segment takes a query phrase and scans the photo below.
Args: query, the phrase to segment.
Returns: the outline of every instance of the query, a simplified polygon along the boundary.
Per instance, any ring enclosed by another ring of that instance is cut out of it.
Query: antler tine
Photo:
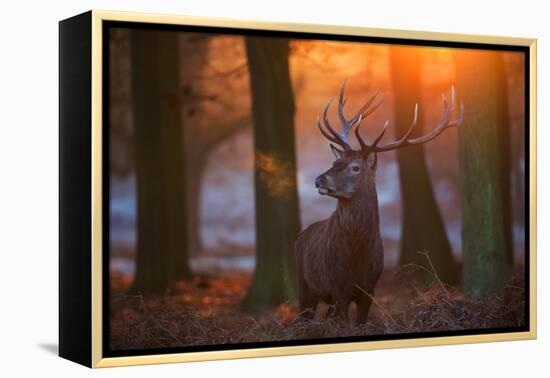
[[[464,108],[462,101],[459,108],[459,112],[456,119],[454,120],[449,121],[450,128],[451,127],[456,126],[461,124],[463,122],[463,118]],[[451,88],[451,97],[450,114],[454,113],[455,109],[455,95],[454,84]]]
[[[338,105],[338,116],[340,121],[342,125],[342,131],[339,136],[346,142],[348,137],[349,132],[354,125],[358,124],[358,120],[360,116],[364,118],[374,111],[382,102],[383,98],[379,101],[373,106],[371,106],[376,99],[379,94],[378,89],[367,101],[355,114],[351,119],[347,119],[344,114],[344,108],[347,101],[344,93],[347,82],[347,80],[344,80],[340,89]]]
[[[364,118],[371,114],[372,113],[383,103],[385,99],[383,95],[371,107],[371,105],[379,95],[379,91],[377,90],[360,110],[360,112]]]
[[[376,148],[377,145],[383,137],[389,125],[389,121],[386,121],[381,131],[374,141],[373,144],[369,145],[363,140],[360,134],[359,129],[360,124],[363,118],[362,115],[360,115],[355,132],[356,137],[361,147],[361,150],[363,154],[368,154],[372,149]]]
[[[339,94],[338,107],[338,116],[340,121],[342,125],[342,130],[340,136],[343,140],[347,142],[347,138],[350,131],[354,123],[353,117],[350,121],[346,119],[344,113],[344,107],[347,101],[344,95],[347,80],[345,79],[342,84]]]
[[[454,106],[455,94],[454,85],[452,85],[451,88],[451,99],[450,104],[451,102],[450,111],[452,113],[453,113],[455,109]]]
[[[330,141],[334,143],[340,144],[338,143],[340,142],[326,132],[323,128],[321,124],[320,119],[321,118],[317,117],[317,125],[322,135]]]
[[[418,103],[415,104],[413,120],[409,128],[403,136],[402,138],[394,142],[389,143],[378,149],[376,150],[380,151],[383,147],[384,150],[389,150],[398,148],[402,145],[406,143],[408,139],[412,134],[413,131],[417,124],[418,116]]]
[[[350,150],[351,148],[347,142],[331,127],[328,117],[328,110],[333,99],[331,97],[327,102],[324,108],[323,113],[323,120],[325,127],[330,133],[332,137],[330,139],[328,136],[321,128],[323,135],[333,142],[341,146],[346,150]]]
[[[408,140],[403,145],[416,145],[424,143],[429,141],[433,139],[439,135],[448,127],[454,125],[450,125],[450,119],[451,111],[450,113],[451,105],[447,101],[446,97],[442,95],[444,104],[444,108],[441,120],[436,128],[435,128],[429,133],[423,136],[416,138]]]
[[[362,114],[361,114],[357,122],[357,126],[355,129],[355,135],[360,145],[362,151],[368,149],[368,146],[364,141],[360,135],[359,131],[359,127],[363,118]]]
[[[347,100],[344,96],[345,87],[347,82],[347,78],[346,80],[345,78],[341,86],[339,94],[338,111],[338,116],[340,120],[340,122],[344,125],[348,123],[344,115],[343,110]]]
[[[412,134],[413,131],[417,124],[418,116],[418,111],[419,107],[418,103],[415,104],[413,120],[410,127],[409,128],[403,137],[399,142],[402,143],[406,141]]]
[[[410,128],[400,140],[375,148],[375,152],[382,152],[404,147],[422,144],[432,140],[442,133],[445,129],[458,126],[462,123],[464,108],[461,102],[459,113],[456,119],[452,120],[451,116],[455,111],[455,98],[454,87],[452,87],[450,103],[448,102],[446,96],[442,95],[444,106],[442,116],[440,121],[436,128],[426,135],[412,139],[409,138],[417,121],[418,103],[415,107],[415,112],[413,121]]]
[[[449,122],[450,127],[453,127],[458,126],[463,122],[464,116],[464,105],[461,101],[460,106],[460,108],[459,113],[456,119]]]
[[[389,121],[387,120],[384,125],[382,130],[377,137],[370,148],[371,149],[375,149],[378,144],[384,135],[389,125]]]

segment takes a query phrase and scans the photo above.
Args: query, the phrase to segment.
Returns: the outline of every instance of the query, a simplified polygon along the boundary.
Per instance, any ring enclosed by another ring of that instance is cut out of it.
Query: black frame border
[[[92,366],[92,305],[91,301],[92,283],[92,274],[90,264],[92,252],[91,248],[92,193],[91,157],[92,143],[91,131],[92,55],[92,12],[87,12],[59,22],[59,199],[59,356],[88,367]]]

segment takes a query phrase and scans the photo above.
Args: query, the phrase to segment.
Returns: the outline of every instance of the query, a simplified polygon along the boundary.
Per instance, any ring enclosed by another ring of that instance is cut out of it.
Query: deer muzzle
[[[325,194],[326,195],[330,194],[334,192],[334,190],[330,188],[327,184],[327,180],[325,176],[326,175],[319,175],[315,180],[315,188],[319,190],[317,191],[321,194]]]

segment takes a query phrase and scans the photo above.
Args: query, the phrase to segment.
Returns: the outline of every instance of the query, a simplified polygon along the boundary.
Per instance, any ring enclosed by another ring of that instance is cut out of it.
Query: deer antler
[[[323,111],[323,119],[325,127],[330,133],[330,135],[323,129],[319,116],[317,119],[317,125],[322,134],[326,138],[330,141],[339,145],[347,151],[352,149],[347,142],[332,128],[328,119],[327,113],[331,103],[333,99],[331,97],[326,104]]]
[[[358,123],[363,118],[364,118],[374,111],[383,102],[383,98],[379,99],[378,102],[369,109],[378,96],[378,89],[356,113],[353,117],[348,120],[344,114],[344,108],[347,101],[344,95],[345,87],[348,80],[344,80],[341,87],[339,96],[338,111],[338,116],[342,125],[342,129],[341,136],[343,140],[347,142],[347,137],[350,131],[354,124]]]
[[[378,91],[376,91],[356,113],[353,117],[347,119],[344,114],[344,108],[347,101],[344,95],[346,80],[343,81],[340,91],[338,105],[338,116],[342,126],[342,130],[340,134],[332,128],[328,119],[328,110],[333,99],[331,97],[327,102],[323,111],[323,120],[325,127],[329,132],[328,134],[323,128],[319,116],[317,119],[317,125],[322,134],[330,141],[339,145],[347,151],[352,149],[351,148],[348,142],[348,136],[349,132],[354,125],[360,123],[363,118],[365,118],[380,106],[383,101],[382,97],[375,102],[378,96]]]
[[[388,126],[388,121],[373,143],[370,145],[364,142],[359,133],[359,127],[361,120],[360,118],[355,132],[356,136],[361,146],[362,153],[377,152],[383,152],[405,147],[422,144],[432,140],[442,133],[445,129],[458,126],[463,122],[463,105],[461,102],[459,113],[457,119],[451,119],[451,115],[455,112],[455,97],[454,86],[451,89],[451,99],[449,103],[444,95],[442,95],[444,107],[441,119],[438,125],[429,133],[420,137],[409,139],[417,123],[418,113],[418,104],[415,105],[413,120],[409,128],[402,138],[396,141],[380,146],[378,144],[382,138]]]

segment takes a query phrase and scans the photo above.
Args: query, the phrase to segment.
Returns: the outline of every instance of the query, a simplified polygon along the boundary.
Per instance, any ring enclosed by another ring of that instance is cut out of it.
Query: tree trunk
[[[509,133],[511,153],[510,152],[512,177],[511,192],[510,197],[513,198],[511,212],[511,225],[524,223],[525,215],[525,174],[524,170],[525,156],[525,142],[524,144],[526,129],[524,123],[525,104],[524,103],[525,84],[524,75],[524,59],[523,55],[517,54],[507,54],[506,59],[503,58],[503,65],[505,69],[504,75],[508,78],[508,85],[505,89],[507,93],[509,124]],[[512,143],[512,141],[517,141],[520,143]],[[517,123],[517,127],[511,126]]]
[[[109,157],[110,173],[111,177],[124,178],[132,174],[134,165],[133,157],[134,139],[132,121],[132,100],[130,72],[130,33],[129,29],[115,28],[110,31],[109,52],[110,57],[109,64],[109,119]]]
[[[208,157],[208,152],[197,152],[194,156],[193,160],[187,166],[187,170],[188,174],[187,179],[187,206],[188,212],[187,216],[189,220],[188,225],[188,242],[190,254],[192,256],[196,256],[202,253],[204,248],[201,233],[201,225],[202,221],[201,217],[202,183],[206,163],[205,161]]]
[[[512,177],[514,170],[513,155],[511,139],[511,116],[509,111],[508,86],[504,61],[503,57],[500,53],[495,63],[495,73],[497,80],[496,85],[498,120],[497,119],[498,128],[500,159],[500,174],[502,197],[502,205],[504,228],[505,242],[508,262],[512,267],[514,258],[513,249],[513,219],[512,212],[513,208],[512,197]],[[523,196],[522,199],[518,202],[523,202]]]
[[[460,277],[457,267],[453,259],[452,252],[445,227],[435,198],[434,192],[426,162],[423,146],[416,146],[396,150],[398,164],[402,202],[402,236],[400,248],[400,264],[416,264],[432,270],[426,256],[421,253],[427,252],[438,276],[443,282],[455,285],[459,283]],[[412,121],[415,103],[420,102],[421,96],[421,54],[416,48],[406,47],[391,47],[391,67],[392,79],[395,96],[395,117],[396,133],[399,137],[405,134]],[[422,133],[422,109],[420,108],[416,136]],[[433,276],[423,270],[419,272],[425,281],[433,280]]]
[[[465,290],[469,295],[480,298],[499,292],[508,280],[511,269],[511,241],[509,175],[509,130],[503,79],[502,63],[499,53],[469,50],[457,53],[457,90],[464,102],[465,115],[464,122],[459,129],[459,145],[462,204],[462,238],[464,262],[464,282]]]
[[[179,93],[178,52],[178,34],[173,32],[158,32],[146,30],[133,30],[131,36],[132,86],[135,133],[135,151],[137,194],[137,245],[136,272],[132,292],[146,292],[165,291],[175,280],[188,278],[191,274],[188,264],[186,243],[185,206],[185,186],[182,147],[182,135]]]
[[[243,308],[248,311],[255,311],[286,302],[294,298],[295,294],[293,247],[294,241],[301,228],[297,187],[294,123],[295,106],[289,71],[288,55],[289,51],[287,39],[247,37],[246,44],[251,88],[255,155],[254,179],[255,183],[256,253],[256,267],[251,287],[242,304]]]
[[[181,36],[180,45],[180,54],[183,58],[180,63],[180,84],[183,102],[182,116],[184,124],[188,126],[183,129],[184,151],[187,189],[186,194],[188,249],[191,256],[200,255],[203,250],[203,245],[200,233],[201,227],[200,207],[201,187],[203,175],[203,169],[208,156],[203,147],[205,130],[206,128],[204,102],[205,83],[201,78],[205,64],[208,60],[209,48],[211,37],[207,35],[190,34]]]

